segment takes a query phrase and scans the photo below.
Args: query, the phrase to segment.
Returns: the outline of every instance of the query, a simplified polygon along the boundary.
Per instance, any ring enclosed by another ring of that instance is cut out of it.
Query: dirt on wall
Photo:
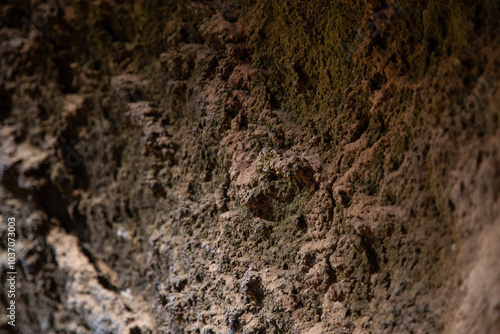
[[[0,4],[0,239],[1,260],[0,333],[200,333],[500,333],[500,55],[500,3],[495,0],[474,1],[346,0],[327,1],[93,0],[24,1],[6,0]],[[16,218],[16,266],[15,327],[9,324],[8,225],[9,218]]]

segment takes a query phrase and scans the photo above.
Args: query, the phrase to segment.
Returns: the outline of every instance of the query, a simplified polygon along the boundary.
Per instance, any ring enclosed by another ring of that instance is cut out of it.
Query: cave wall
[[[56,1],[6,1],[0,5],[0,248],[2,252],[1,332],[14,333],[500,333],[500,269],[498,265],[500,229],[499,35],[500,5],[497,1],[295,1],[173,1],[62,0]],[[6,324],[7,217],[17,219],[17,327]]]

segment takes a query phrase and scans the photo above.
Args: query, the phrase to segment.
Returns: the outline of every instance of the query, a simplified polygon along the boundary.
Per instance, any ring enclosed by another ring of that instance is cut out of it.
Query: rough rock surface
[[[248,333],[500,333],[500,91],[500,3],[494,0],[481,2],[392,0],[280,1],[83,0],[35,1],[8,0],[0,3],[0,243],[1,256],[0,331],[7,333]],[[7,217],[17,218],[17,320],[15,329],[7,324]]]

